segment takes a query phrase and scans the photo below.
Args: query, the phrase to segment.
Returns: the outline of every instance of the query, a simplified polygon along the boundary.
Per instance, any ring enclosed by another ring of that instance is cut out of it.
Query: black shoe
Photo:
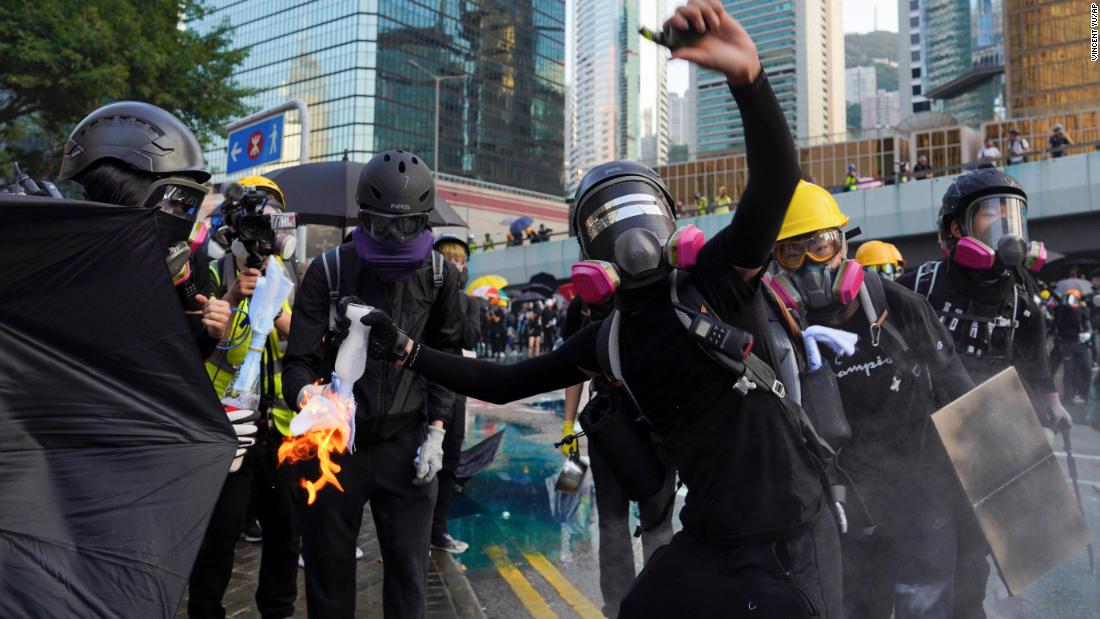
[[[242,531],[243,541],[251,543],[257,543],[262,541],[263,537],[262,529],[257,521],[253,520],[247,523],[246,523]]]

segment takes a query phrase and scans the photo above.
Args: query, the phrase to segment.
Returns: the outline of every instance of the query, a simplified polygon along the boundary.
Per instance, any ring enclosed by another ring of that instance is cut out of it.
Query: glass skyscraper
[[[844,56],[840,1],[835,0],[728,0],[723,5],[745,28],[754,41],[762,64],[793,134],[803,143],[821,143],[843,139],[846,125],[844,97]],[[710,70],[698,70],[692,84],[697,96],[697,154],[700,158],[737,151],[744,146],[744,132],[736,105],[733,101],[724,76]]]
[[[924,82],[923,94],[936,101],[935,108],[949,113],[961,122],[978,122],[992,119],[996,115],[1003,115],[1004,55],[1002,0],[925,0],[922,7],[923,26]]]
[[[375,153],[392,147],[413,150],[439,172],[558,195],[562,186],[564,119],[564,0],[212,0],[208,16],[187,26],[202,30],[227,20],[235,29],[234,44],[250,51],[234,78],[242,85],[260,91],[246,102],[259,110],[296,97],[306,102],[310,111],[310,160],[368,159]],[[434,81],[410,63],[411,59],[436,75],[466,75],[441,82],[439,162],[433,161]],[[283,162],[252,170],[251,174],[296,162],[299,131],[295,111],[287,114]],[[217,181],[225,178],[226,140],[219,137],[205,154]]]

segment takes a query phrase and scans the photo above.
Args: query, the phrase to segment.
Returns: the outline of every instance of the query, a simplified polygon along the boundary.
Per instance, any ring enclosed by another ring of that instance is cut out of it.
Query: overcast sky
[[[896,32],[898,28],[897,21],[897,0],[843,0],[844,28],[844,33],[864,33],[875,30],[877,16],[877,29]],[[669,91],[682,94],[688,88],[688,72],[686,63],[682,61],[674,61],[669,64]],[[669,13],[682,3],[678,0],[669,0]]]

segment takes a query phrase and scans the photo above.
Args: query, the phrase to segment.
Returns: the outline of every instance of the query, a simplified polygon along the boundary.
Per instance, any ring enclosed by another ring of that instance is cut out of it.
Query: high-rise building
[[[991,119],[1004,114],[1004,57],[1002,0],[922,0],[922,14],[924,39],[923,46],[925,69],[923,80],[924,96],[935,101],[933,108],[946,112],[963,122],[978,122]]]
[[[573,7],[572,36],[573,45],[571,123],[566,189],[574,187],[588,170],[601,163],[617,159],[639,159],[654,166],[667,161],[669,147],[668,128],[669,122],[665,50],[642,39],[637,31],[640,25],[658,29],[664,18],[664,0],[577,0]]]
[[[1004,0],[1007,65],[1006,69],[1008,114],[1013,118],[1067,113],[1100,106],[1100,67],[1090,56],[1090,27],[1083,3],[1070,0]]]
[[[865,130],[895,127],[900,121],[899,102],[898,92],[878,90],[875,94],[866,96],[860,101],[861,123],[861,129]]]
[[[760,58],[793,133],[802,143],[825,142],[845,132],[844,49],[840,0],[735,0],[723,2],[726,8],[746,29],[755,41]],[[697,71],[693,83],[698,95],[697,118],[698,156],[703,157],[736,150],[744,145],[744,132],[736,107],[729,93],[724,76],[711,71]]]
[[[873,96],[877,90],[877,80],[875,67],[871,66],[845,68],[845,100],[847,104],[859,103],[866,97]]]
[[[247,103],[261,110],[297,96],[310,106],[310,158],[313,162],[348,157],[362,162],[387,147],[414,150],[439,172],[497,184],[561,195],[564,146],[564,42],[565,0],[526,0],[435,3],[433,7],[404,0],[325,0],[274,6],[262,0],[212,0],[204,18],[187,26],[202,31],[226,21],[235,27],[234,44],[250,53],[233,77],[243,86],[259,90]],[[434,81],[409,61],[413,61],[436,75],[462,75],[466,77],[442,81],[440,101],[439,161],[434,161]],[[284,161],[251,172],[288,165],[296,160],[299,134],[296,113],[289,114],[285,130]],[[225,139],[215,139],[205,154],[217,180],[224,180]]]
[[[669,121],[669,138],[670,144],[684,144],[684,97],[678,93],[670,92],[668,97]]]
[[[927,71],[925,60],[923,32],[923,6],[927,0],[898,0],[898,24],[899,28],[898,45],[898,78],[899,106],[902,117],[931,110],[931,102],[925,96],[924,77]]]

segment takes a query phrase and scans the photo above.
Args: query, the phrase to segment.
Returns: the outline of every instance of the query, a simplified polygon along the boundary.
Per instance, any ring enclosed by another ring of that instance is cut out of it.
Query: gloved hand
[[[570,457],[579,450],[578,439],[574,438],[572,442],[568,444],[562,444],[561,449],[566,458]],[[562,425],[562,435],[563,441],[566,436],[574,435],[574,420],[565,420]]]
[[[338,301],[337,308],[337,314],[335,320],[335,331],[336,345],[341,342],[347,337],[351,323],[345,314],[349,304],[365,305],[357,296],[345,296]]]
[[[1057,433],[1068,431],[1072,426],[1072,418],[1060,401],[1060,395],[1056,392],[1046,394],[1046,398],[1050,414],[1049,422],[1052,429]]]
[[[1088,331],[1079,333],[1079,343],[1086,344],[1091,341],[1092,336],[1092,332],[1086,332]]]
[[[851,356],[855,351],[855,346],[858,340],[858,336],[850,332],[817,325],[813,325],[804,330],[802,335],[807,351],[808,362],[811,370],[818,370],[822,365],[818,344],[824,344],[836,353],[845,356]]]
[[[428,426],[428,436],[418,449],[416,458],[414,462],[416,469],[416,476],[412,482],[416,485],[425,485],[430,483],[442,467],[443,451],[443,440],[446,433],[444,429],[433,426]]]
[[[258,430],[256,422],[260,415],[254,411],[246,409],[226,410],[225,411],[236,433],[238,446],[229,470],[231,474],[240,469],[245,455],[249,447],[255,444]]]
[[[389,315],[380,310],[375,309],[361,319],[362,324],[370,327],[368,354],[371,358],[391,362],[403,361],[408,357],[407,348],[409,337],[403,331],[398,328]]]

